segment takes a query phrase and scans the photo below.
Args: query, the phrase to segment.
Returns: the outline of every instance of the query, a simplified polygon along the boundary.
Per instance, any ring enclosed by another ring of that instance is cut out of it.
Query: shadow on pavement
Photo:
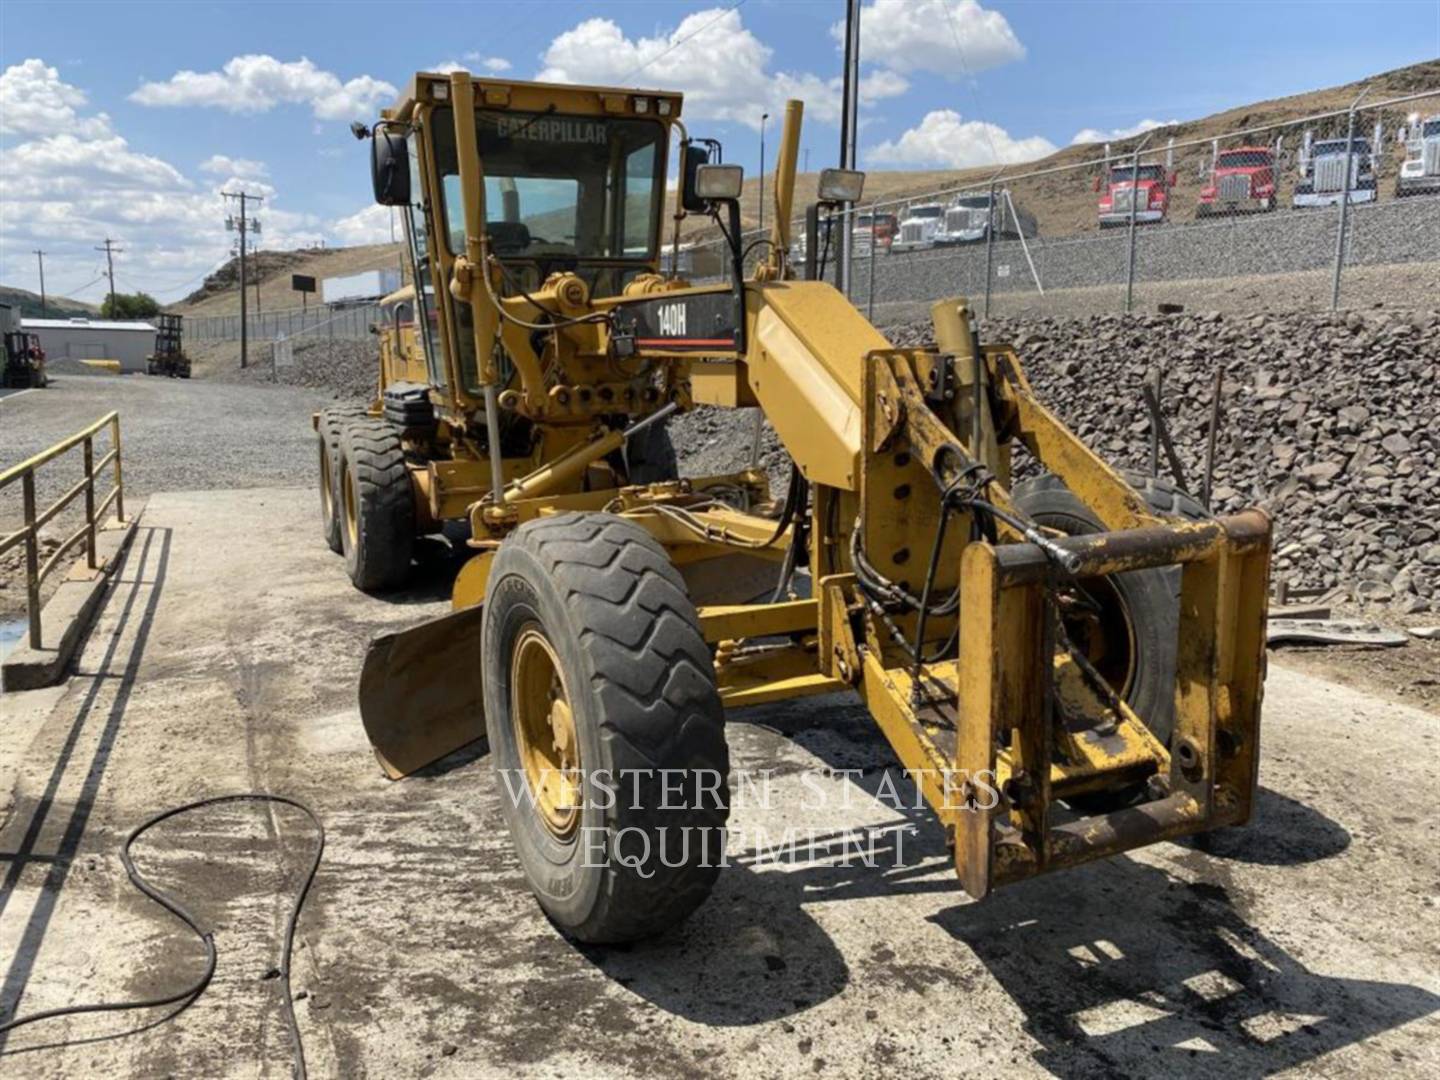
[[[1123,858],[1012,886],[983,903],[948,908],[931,919],[974,952],[1024,1013],[1024,1029],[1042,1045],[1033,1054],[1036,1064],[1060,1077],[1131,1075],[1168,1076],[1214,1073],[1228,1078],[1261,1077],[1301,1064],[1436,1011],[1440,997],[1414,985],[1317,975],[1247,922],[1222,886],[1178,881],[1163,871]]]

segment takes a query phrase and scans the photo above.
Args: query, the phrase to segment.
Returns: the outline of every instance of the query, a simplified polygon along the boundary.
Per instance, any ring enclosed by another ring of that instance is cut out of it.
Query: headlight
[[[743,184],[743,169],[740,165],[706,164],[696,169],[695,192],[700,198],[709,200],[739,199]]]
[[[819,200],[823,202],[856,202],[860,200],[863,192],[865,176],[863,171],[834,168],[822,169],[819,179],[818,192]]]

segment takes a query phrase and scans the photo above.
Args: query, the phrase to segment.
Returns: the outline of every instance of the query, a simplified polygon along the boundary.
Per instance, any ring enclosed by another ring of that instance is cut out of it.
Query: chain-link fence
[[[847,292],[858,307],[879,319],[912,317],[923,303],[962,293],[991,314],[1072,313],[1137,309],[1168,301],[1213,309],[1318,308],[1345,305],[1433,303],[1440,266],[1440,93],[1439,89],[1321,114],[1280,120],[1215,137],[1176,140],[1161,129],[1101,148],[1074,163],[1038,170],[1006,169],[979,183],[858,206],[852,212],[854,248]],[[692,281],[712,280],[725,272],[719,240],[684,248],[680,272],[693,268]],[[798,274],[808,242],[803,221],[795,221],[790,259]],[[839,219],[825,245],[826,278],[835,281]],[[752,262],[766,253],[762,234],[744,237]]]
[[[363,340],[369,337],[371,325],[383,318],[379,304],[358,304],[343,306],[319,306],[248,314],[246,318],[248,336],[251,341],[274,341],[304,335],[335,340]],[[240,339],[241,318],[238,314],[221,316],[187,316],[184,323],[184,331],[187,341],[235,341]]]

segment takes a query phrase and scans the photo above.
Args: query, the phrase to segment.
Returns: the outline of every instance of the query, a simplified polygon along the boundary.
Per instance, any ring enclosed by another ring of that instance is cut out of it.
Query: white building
[[[37,334],[48,361],[66,357],[77,360],[99,359],[119,361],[122,372],[145,372],[147,359],[154,351],[156,340],[156,326],[144,321],[113,321],[77,317],[65,319],[49,319],[27,318],[21,321],[23,330]]]

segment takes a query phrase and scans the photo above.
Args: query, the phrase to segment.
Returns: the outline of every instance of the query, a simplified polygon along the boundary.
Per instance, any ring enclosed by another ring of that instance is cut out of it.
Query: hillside
[[[1167,140],[1212,139],[1233,131],[1275,125],[1267,141],[1282,133],[1290,151],[1298,148],[1304,128],[1285,126],[1296,117],[1347,109],[1363,88],[1368,88],[1368,99],[1374,101],[1432,89],[1440,92],[1440,63],[1438,59],[1375,75],[1362,81],[1245,105],[1154,131],[1147,149],[1162,158]],[[1096,228],[1094,194],[1089,185],[1094,171],[1077,172],[1021,183],[1012,189],[1014,199],[1037,217],[1042,235],[1064,235]],[[901,200],[963,185],[985,186],[997,171],[993,165],[964,170],[866,171],[865,202]],[[1182,219],[1191,217],[1200,185],[1195,182],[1201,164],[1210,162],[1208,146],[1177,154],[1175,167],[1181,175],[1175,210]],[[1103,155],[1103,144],[1068,146],[1045,158],[1006,168],[1012,174],[1085,164]],[[758,227],[758,178],[747,178],[741,200],[742,226],[746,231]],[[797,214],[816,197],[818,172],[797,176],[795,206]],[[682,229],[684,235],[714,234],[714,226],[703,218],[690,218]],[[1398,169],[1398,157],[1392,152],[1387,154],[1381,173],[1382,190]],[[1393,132],[1413,103],[1384,115],[1387,132]],[[1316,129],[1316,135],[1343,134],[1344,118],[1337,118]],[[1370,110],[1357,123],[1357,133],[1367,135],[1378,116]],[[766,174],[767,219],[771,219],[773,173]],[[1133,150],[1135,139],[1112,142],[1113,154]],[[1439,94],[1429,104],[1429,111],[1440,111]]]
[[[258,251],[247,262],[248,302],[253,311],[256,303],[255,281],[259,280],[259,307],[262,312],[302,307],[302,294],[292,291],[292,274],[309,275],[318,279],[348,275],[379,268],[395,268],[400,262],[401,245],[381,244],[346,248],[317,248],[292,251]],[[200,288],[177,303],[167,306],[167,311],[189,316],[206,316],[234,314],[239,312],[238,259],[231,259],[207,278]],[[307,299],[309,303],[320,303],[319,292]]]
[[[43,310],[40,295],[20,288],[0,285],[0,304],[19,309],[22,318],[62,318],[98,315],[98,308],[83,302],[61,297],[47,296]]]
[[[1166,141],[1208,140],[1236,130],[1274,125],[1260,141],[1270,141],[1282,133],[1291,152],[1299,146],[1304,127],[1291,124],[1295,117],[1346,109],[1364,86],[1373,101],[1433,88],[1440,91],[1440,59],[1379,74],[1362,81],[1242,106],[1154,131],[1148,149],[1162,160]],[[300,295],[290,290],[291,275],[336,276],[396,265],[401,261],[399,245],[382,244],[363,247],[313,249],[290,252],[261,251],[253,260],[259,268],[261,311],[300,307]],[[1098,170],[1090,168],[1018,182],[1010,186],[1016,204],[1036,216],[1042,236],[1065,236],[1096,229],[1095,196],[1090,184]],[[867,171],[865,202],[902,200],[967,185],[984,186],[996,172],[994,166],[962,170]],[[215,272],[198,291],[168,309],[186,315],[234,314],[239,308],[234,259]],[[1181,177],[1171,212],[1182,221],[1192,216],[1209,152],[1208,143],[1177,154],[1174,167]],[[1007,169],[1012,174],[1091,163],[1103,153],[1100,145],[1066,147],[1046,158]],[[747,231],[758,227],[759,180],[753,176],[745,181],[741,202],[742,225]],[[798,175],[794,205],[797,216],[817,195],[818,171]],[[717,235],[712,221],[694,215],[683,222],[682,235],[694,241]],[[1399,160],[1392,147],[1380,169],[1382,191],[1388,192]],[[1343,117],[1317,127],[1316,136],[1343,133]],[[1390,133],[1411,105],[1382,116]],[[1366,112],[1359,131],[1368,134],[1378,115]],[[1120,154],[1133,147],[1134,140],[1112,143],[1112,153]],[[1287,201],[1292,169],[1282,179],[1282,202]],[[667,204],[663,234],[668,244],[672,222]],[[767,202],[773,198],[773,172],[766,182]],[[1440,111],[1440,95],[1432,107]]]

